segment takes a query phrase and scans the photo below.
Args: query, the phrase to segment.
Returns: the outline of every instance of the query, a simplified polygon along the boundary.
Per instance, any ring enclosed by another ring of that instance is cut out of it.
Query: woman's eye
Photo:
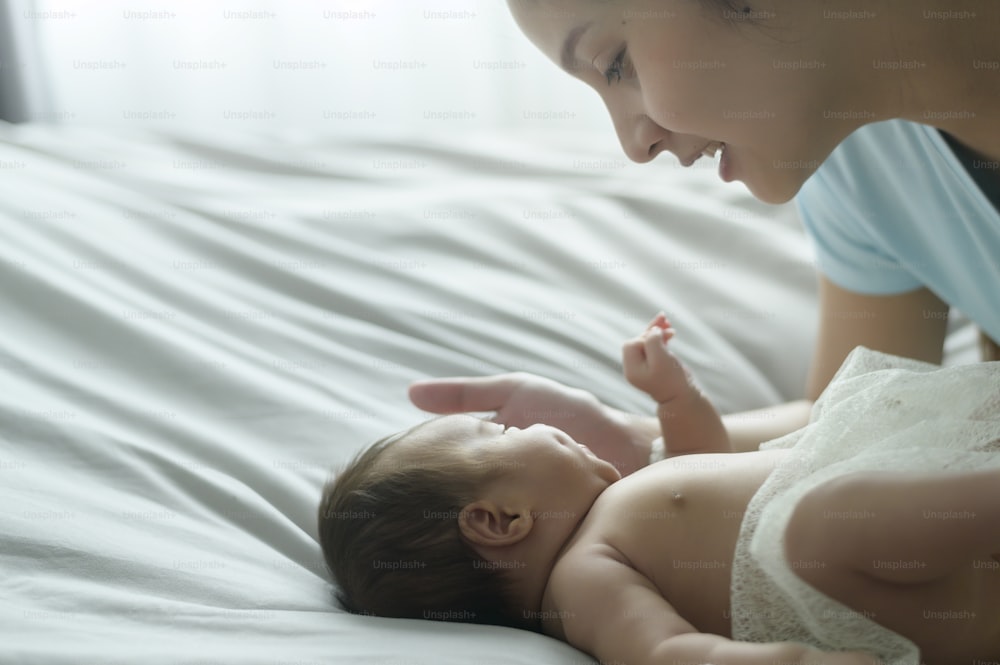
[[[608,68],[605,73],[609,86],[614,82],[620,82],[624,74],[626,49],[622,48],[611,64]]]

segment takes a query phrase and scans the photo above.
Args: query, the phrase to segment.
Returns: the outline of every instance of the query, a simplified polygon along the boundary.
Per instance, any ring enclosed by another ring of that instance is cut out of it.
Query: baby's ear
[[[458,517],[460,531],[465,538],[474,544],[485,547],[503,547],[513,545],[524,539],[530,532],[534,522],[529,510],[521,512],[501,507],[493,501],[482,499],[469,504],[460,512]]]

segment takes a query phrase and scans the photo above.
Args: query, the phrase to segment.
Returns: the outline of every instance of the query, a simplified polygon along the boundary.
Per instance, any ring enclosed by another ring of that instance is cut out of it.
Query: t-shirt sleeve
[[[837,286],[850,291],[871,295],[888,295],[920,288],[921,282],[887,250],[892,247],[891,239],[876,236],[871,225],[880,221],[880,216],[893,213],[879,205],[879,196],[869,188],[877,187],[878,179],[864,183],[864,166],[855,174],[836,153],[807,181],[795,200],[804,226],[812,242],[819,271]]]

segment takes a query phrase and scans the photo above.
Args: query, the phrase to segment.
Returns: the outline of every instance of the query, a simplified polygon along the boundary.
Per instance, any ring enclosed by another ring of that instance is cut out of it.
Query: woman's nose
[[[619,140],[626,155],[631,160],[638,163],[646,163],[653,160],[657,155],[668,147],[669,131],[659,126],[644,113],[632,112],[621,114],[620,118],[615,119],[615,125]]]

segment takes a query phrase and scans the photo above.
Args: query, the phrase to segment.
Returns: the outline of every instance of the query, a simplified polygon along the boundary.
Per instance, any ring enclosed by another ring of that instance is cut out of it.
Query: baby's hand
[[[647,393],[658,403],[664,403],[686,393],[691,389],[690,376],[687,370],[665,346],[676,333],[663,313],[659,313],[643,333],[623,345],[623,363],[625,377],[631,384]]]

